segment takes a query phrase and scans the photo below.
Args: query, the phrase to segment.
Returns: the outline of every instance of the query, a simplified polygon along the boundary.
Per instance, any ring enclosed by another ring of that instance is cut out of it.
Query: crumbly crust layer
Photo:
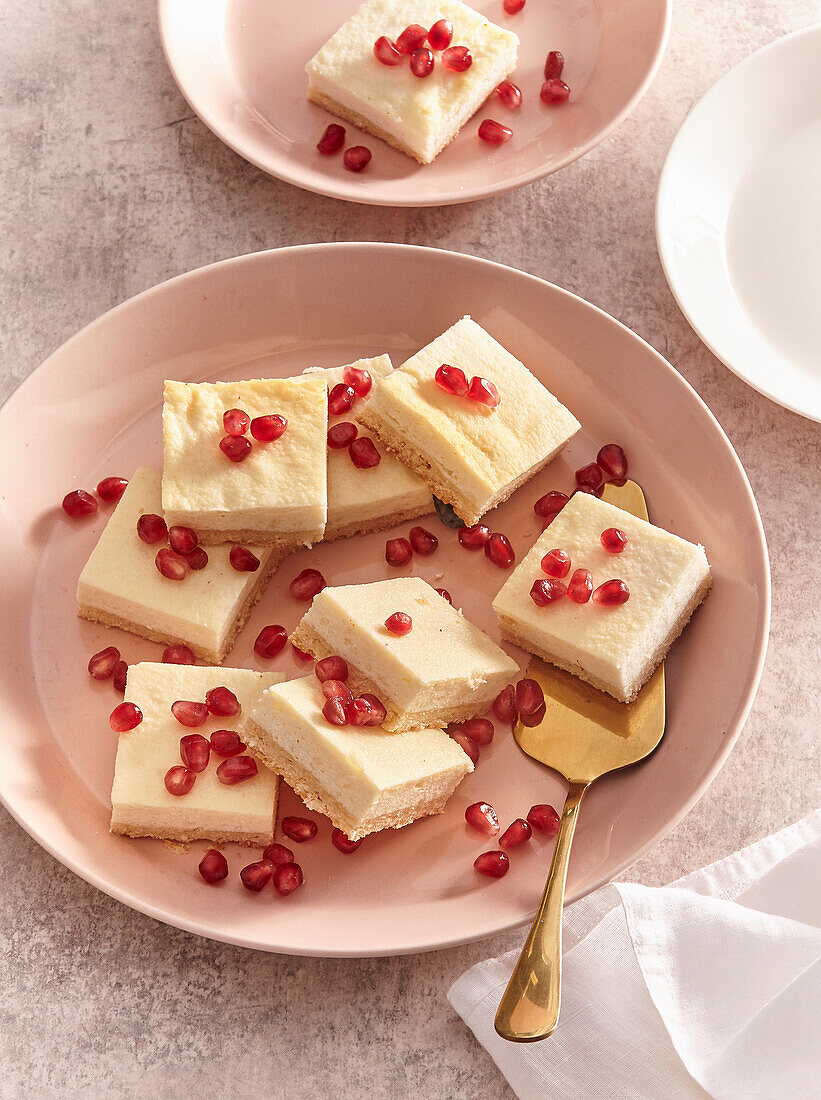
[[[236,843],[256,847],[265,847],[273,841],[275,826],[273,819],[270,832],[260,833],[250,833],[230,830],[215,832],[211,830],[198,829],[176,830],[172,829],[142,828],[140,826],[111,821],[110,830],[111,834],[127,836],[131,838],[151,838],[187,844],[196,840],[207,840],[213,843]]]
[[[350,523],[340,525],[336,528],[326,527],[323,541],[332,541],[345,538],[373,533],[393,528],[403,523],[429,514],[434,511],[432,497],[429,503],[399,512],[393,512],[364,521],[354,521]]]
[[[205,528],[182,517],[172,520],[168,520],[169,526],[175,522],[192,527],[196,530],[200,544],[207,546],[222,544],[228,542],[238,543],[248,546],[271,546],[283,556],[303,548],[309,548],[314,544],[322,540],[323,532],[315,530],[288,533],[287,538],[269,529],[249,529],[229,528],[223,529]]]

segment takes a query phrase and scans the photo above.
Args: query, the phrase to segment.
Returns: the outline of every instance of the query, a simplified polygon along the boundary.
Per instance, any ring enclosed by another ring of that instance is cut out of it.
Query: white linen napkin
[[[552,1037],[534,1044],[512,1044],[496,1036],[492,1021],[519,952],[477,964],[454,983],[447,997],[484,1046],[521,1100],[645,1100],[680,1100],[709,1096],[722,1100],[819,1100],[821,1087],[821,809],[779,833],[663,888],[611,883],[565,911],[562,1008],[559,1024]]]

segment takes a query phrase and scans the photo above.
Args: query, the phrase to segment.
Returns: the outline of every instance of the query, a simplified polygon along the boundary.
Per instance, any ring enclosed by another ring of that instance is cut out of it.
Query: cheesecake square
[[[312,675],[265,689],[243,729],[243,737],[261,760],[284,778],[309,808],[322,812],[353,841],[386,828],[400,828],[422,817],[440,813],[463,777],[474,769],[472,763],[460,746],[437,727],[392,734],[379,727],[338,727],[328,722],[321,712],[325,700],[318,681]]]
[[[496,25],[458,0],[366,0],[307,64],[308,99],[355,126],[378,137],[423,164],[430,163],[448,145],[499,84],[516,69],[518,36]],[[463,72],[452,71],[444,64],[442,51],[435,51],[433,72],[421,79],[413,74],[408,56],[395,66],[383,65],[374,54],[374,43],[384,35],[393,43],[410,23],[429,28],[443,18],[453,23],[452,46],[468,47],[473,63]]]
[[[407,577],[354,585],[327,588],[317,595],[291,637],[295,645],[318,659],[332,655],[343,656],[349,667],[349,686],[355,694],[372,693],[380,700],[388,711],[382,727],[391,732],[443,726],[482,714],[505,685],[518,674],[518,664],[420,577]],[[391,633],[384,624],[398,610],[411,616],[412,631],[401,638]]]
[[[142,514],[162,514],[160,472],[144,467],[136,469],[79,577],[77,595],[79,616],[92,622],[120,628],[159,643],[186,643],[199,658],[219,664],[231,649],[254,604],[258,601],[283,555],[277,547],[251,547],[261,563],[256,571],[239,572],[230,565],[228,545],[208,546],[208,563],[202,570],[192,570],[183,581],[169,580],[158,571],[154,560],[159,549],[168,544],[164,541],[146,545],[137,535],[137,523]]]
[[[112,792],[111,832],[132,837],[152,837],[182,842],[204,839],[217,843],[232,841],[261,847],[271,842],[274,830],[279,777],[260,762],[256,776],[231,785],[221,783],[216,772],[223,759],[212,752],[207,768],[198,774],[193,789],[184,795],[172,795],[165,789],[164,778],[169,769],[181,764],[180,738],[195,732],[208,739],[215,730],[237,730],[244,716],[248,714],[263,690],[282,679],[280,675],[243,669],[203,667],[145,662],[129,666],[125,698],[140,707],[144,718],[134,729],[119,735]],[[242,710],[235,717],[209,717],[204,724],[194,729],[181,725],[171,713],[171,705],[179,699],[204,702],[207,690],[224,685],[236,695]]]
[[[352,460],[348,448],[334,449],[329,446],[327,452],[327,480],[328,510],[324,541],[379,531],[430,513],[434,508],[431,492],[423,481],[391,453],[382,450],[379,464],[369,468],[358,468]],[[393,367],[388,354],[362,360],[336,368],[310,368],[305,374],[316,372],[325,378],[329,391],[344,380],[345,371],[350,367],[368,372],[374,384],[391,374]],[[329,427],[352,419],[352,412],[368,402],[370,394],[356,398],[354,410],[338,415],[329,414]],[[373,437],[363,428],[358,426],[358,438]]]
[[[503,637],[624,702],[631,702],[658,666],[710,588],[711,574],[704,549],[591,495],[577,492],[550,524],[492,601]],[[630,591],[628,601],[616,606],[602,606],[592,599],[582,605],[565,596],[539,607],[529,595],[534,582],[548,576],[541,568],[542,557],[555,547],[564,550],[572,561],[565,584],[577,568],[590,570],[594,588],[613,578],[624,581]],[[609,553],[602,544],[602,532],[614,528],[626,534],[628,542],[621,553]]]
[[[580,427],[578,421],[522,364],[470,317],[464,317],[376,385],[368,402],[357,414],[357,418],[376,438],[422,478],[435,496],[452,505],[458,516],[468,525],[476,524],[483,514],[502,502],[557,455]],[[488,379],[498,390],[499,404],[494,408],[441,389],[435,380],[436,371],[444,364],[461,369],[469,382],[473,376]]]
[[[165,382],[163,406],[163,507],[168,523],[193,527],[204,545],[231,541],[296,549],[322,540],[327,512],[326,473],[327,394],[324,382],[316,377],[207,383]],[[286,418],[287,426],[281,437],[271,442],[260,442],[246,434],[253,447],[243,461],[232,462],[218,446],[225,435],[223,413],[239,408],[252,419],[275,414]]]

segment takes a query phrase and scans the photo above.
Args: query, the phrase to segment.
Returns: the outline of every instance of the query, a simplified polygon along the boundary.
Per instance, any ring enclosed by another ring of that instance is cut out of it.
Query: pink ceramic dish
[[[163,379],[224,379],[290,374],[312,364],[332,365],[388,350],[396,364],[468,311],[538,374],[584,424],[566,453],[490,517],[491,526],[508,533],[520,558],[539,532],[532,501],[550,488],[569,489],[573,471],[609,440],[623,443],[656,522],[708,547],[715,589],[669,657],[669,729],[659,751],[643,765],[604,781],[591,791],[580,822],[569,875],[568,898],[576,898],[608,880],[648,849],[696,803],[729,753],[750,708],[765,656],[770,601],[767,553],[756,505],[740,462],[710,412],[676,371],[628,329],[577,297],[523,273],[463,255],[402,245],[346,244],[310,246],[253,254],[192,272],[148,291],[100,318],[53,354],[0,409],[2,568],[8,593],[0,649],[3,707],[0,795],[11,813],[50,852],[94,885],[138,910],[202,935],[260,949],[319,955],[381,955],[454,945],[515,927],[530,919],[543,885],[552,843],[539,838],[512,853],[510,873],[500,883],[477,877],[471,861],[491,845],[465,827],[464,807],[480,798],[493,802],[504,825],[537,802],[562,803],[564,784],[519,751],[508,730],[501,729],[443,815],[367,839],[353,856],[334,849],[326,819],[314,840],[298,848],[306,886],[287,899],[244,891],[236,875],[256,855],[227,845],[232,877],[218,888],[204,886],[196,871],[203,843],[180,855],[151,840],[134,841],[108,834],[109,798],[116,741],[106,718],[118,699],[109,682],[91,682],[85,666],[91,653],[115,643],[129,662],[160,658],[161,646],[77,619],[74,598],[77,576],[108,514],[70,522],[58,507],[65,492],[161,459],[160,399]],[[304,609],[286,593],[290,580],[306,566],[318,566],[331,584],[394,576],[384,561],[384,533],[316,547],[286,560],[238,641],[228,663],[262,667],[251,646],[262,625],[276,621],[292,629]],[[424,522],[441,540],[434,556],[414,559],[413,571],[450,590],[457,607],[496,636],[490,601],[508,574],[458,546],[454,533],[432,516]],[[294,674],[306,672],[287,650],[266,666]],[[300,812],[296,797],[286,791],[282,813]]]
[[[478,199],[519,187],[558,170],[589,151],[626,117],[647,89],[661,61],[669,28],[673,0],[571,0],[531,0],[519,15],[505,15],[501,0],[481,0],[470,5],[519,35],[521,43],[515,81],[523,90],[524,106],[510,112],[493,97],[431,166],[421,166],[381,141],[348,126],[349,144],[364,144],[373,151],[373,161],[360,176],[344,170],[340,156],[322,157],[314,147],[332,116],[306,101],[305,63],[355,9],[358,0],[315,0],[307,17],[305,4],[246,0],[159,0],[160,31],[168,62],[178,86],[202,121],[231,148],[264,171],[305,189],[349,201],[390,206],[444,205]],[[564,77],[572,88],[571,100],[562,107],[547,107],[538,100],[546,53],[558,48],[566,59]],[[477,139],[478,123],[489,116],[514,128],[514,138],[500,149]]]

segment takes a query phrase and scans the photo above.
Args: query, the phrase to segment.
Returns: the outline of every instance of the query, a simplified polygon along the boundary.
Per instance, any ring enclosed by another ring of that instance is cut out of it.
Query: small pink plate
[[[646,851],[692,807],[725,761],[752,704],[767,646],[770,594],[766,546],[754,497],[737,457],[714,417],[676,371],[633,333],[583,300],[521,272],[461,254],[397,245],[339,243],[256,253],[200,269],[149,290],[105,315],[70,340],[29,377],[0,411],[0,558],[6,593],[0,647],[2,698],[0,796],[12,815],[53,855],[97,887],[144,913],[202,935],[250,947],[291,953],[358,956],[420,951],[486,937],[529,920],[543,886],[553,841],[538,837],[512,854],[512,870],[502,882],[477,877],[471,862],[491,845],[465,826],[464,809],[475,800],[491,801],[504,825],[537,803],[562,804],[564,783],[521,753],[507,728],[502,728],[441,816],[369,838],[348,857],[331,846],[329,823],[321,817],[318,838],[297,848],[306,886],[287,899],[244,891],[237,872],[257,855],[227,845],[231,877],[217,889],[203,885],[196,870],[204,843],[181,855],[153,841],[110,836],[107,821],[116,742],[106,718],[119,699],[109,682],[93,682],[85,669],[90,654],[115,643],[127,661],[159,660],[162,646],[79,620],[75,604],[76,579],[110,511],[106,506],[92,519],[68,521],[58,505],[66,491],[161,462],[160,392],[164,378],[198,380],[280,376],[388,351],[396,364],[468,312],[525,363],[578,415],[585,428],[562,456],[487,519],[493,528],[508,533],[520,558],[540,532],[532,503],[550,487],[570,491],[574,472],[610,440],[623,443],[656,523],[706,545],[714,574],[714,590],[668,658],[668,729],[659,749],[646,763],[600,782],[586,798],[570,866],[568,898],[576,898],[611,878]],[[303,568],[316,565],[332,584],[370,581],[396,574],[384,562],[385,533],[322,545],[285,560],[230,656],[229,663],[305,674],[289,650],[264,666],[253,654],[253,640],[266,622],[293,628],[305,607],[288,597],[287,584]],[[450,593],[469,618],[497,637],[491,601],[508,574],[460,545],[434,514],[422,522],[440,538],[435,555],[415,559],[412,570]],[[282,813],[301,812],[295,795],[285,792]]]
[[[524,93],[524,106],[518,111],[507,110],[494,96],[432,165],[422,166],[373,137],[348,126],[349,144],[363,143],[373,151],[373,161],[360,176],[345,170],[340,156],[322,157],[315,145],[332,116],[306,101],[305,64],[356,8],[358,0],[315,0],[310,5],[292,0],[159,0],[160,31],[169,66],[181,91],[203,122],[229,146],[260,169],[304,189],[349,201],[388,206],[444,205],[474,200],[522,186],[558,170],[589,151],[625,118],[646,91],[663,56],[673,0],[572,0],[531,0],[517,16],[505,15],[501,0],[485,0],[471,5],[520,37],[519,64],[514,79]],[[566,59],[564,77],[573,91],[570,101],[561,107],[546,107],[539,99],[546,53],[558,48]],[[503,147],[488,146],[476,137],[479,122],[489,116],[514,128],[515,137]]]

